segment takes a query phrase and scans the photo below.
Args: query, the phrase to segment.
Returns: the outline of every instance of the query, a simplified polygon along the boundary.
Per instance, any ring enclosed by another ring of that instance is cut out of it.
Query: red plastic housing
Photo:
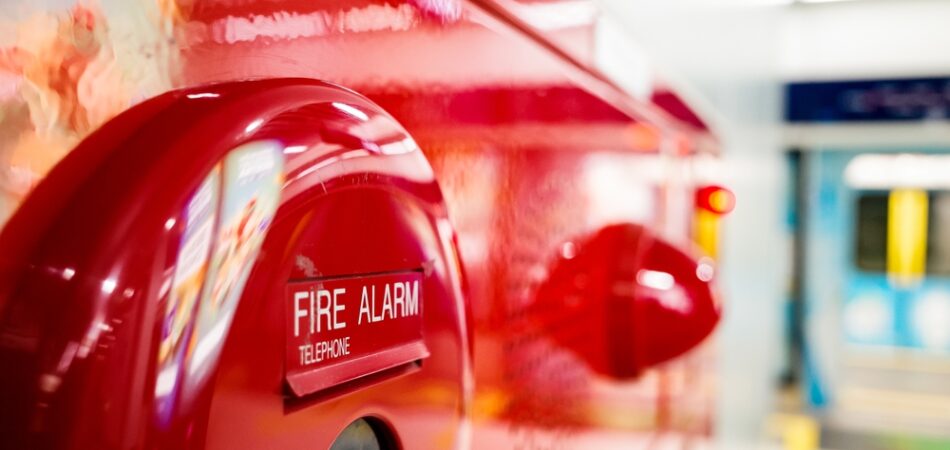
[[[690,448],[709,439],[713,417],[713,354],[703,342],[719,318],[711,262],[692,258],[690,236],[697,205],[693,156],[715,146],[715,139],[674,92],[634,95],[602,72],[598,59],[599,14],[570,15],[587,2],[496,0],[236,0],[84,2],[66,10],[26,0],[12,0],[21,18],[0,58],[0,162],[0,222],[0,290],[0,448],[89,449],[327,448],[353,422],[363,418],[395,448]]]

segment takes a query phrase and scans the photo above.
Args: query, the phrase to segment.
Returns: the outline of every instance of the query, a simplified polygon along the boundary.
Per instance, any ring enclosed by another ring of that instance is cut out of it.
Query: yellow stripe
[[[714,259],[717,257],[718,249],[718,241],[719,215],[701,208],[697,208],[696,211],[694,226],[694,240],[706,255]]]
[[[897,189],[890,192],[888,207],[887,252],[887,269],[889,277],[897,284],[906,285],[919,281],[925,271],[928,212],[928,199],[926,191],[917,189]]]

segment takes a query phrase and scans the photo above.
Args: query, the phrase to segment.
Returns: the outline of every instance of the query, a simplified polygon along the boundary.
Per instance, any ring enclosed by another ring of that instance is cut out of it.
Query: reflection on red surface
[[[694,110],[687,105],[681,97],[674,92],[664,89],[659,89],[653,93],[651,100],[654,104],[666,111],[671,115],[676,118],[699,129],[708,129],[706,123],[698,116]]]

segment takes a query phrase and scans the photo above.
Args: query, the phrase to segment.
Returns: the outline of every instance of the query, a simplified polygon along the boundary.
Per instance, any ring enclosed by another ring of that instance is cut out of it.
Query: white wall
[[[842,78],[920,76],[950,74],[950,2],[939,0],[867,0],[857,1],[797,5],[785,8],[781,41],[778,51],[780,58],[780,76],[790,80],[805,80]]]

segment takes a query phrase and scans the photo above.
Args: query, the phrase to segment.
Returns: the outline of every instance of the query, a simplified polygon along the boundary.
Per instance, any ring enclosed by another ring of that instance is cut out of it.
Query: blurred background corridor
[[[789,449],[950,449],[950,266],[947,192],[950,176],[950,2],[919,0],[794,1],[768,0],[675,1],[606,0],[606,7],[671,80],[687,85],[723,139],[722,173],[740,201],[723,232],[721,255],[728,308],[718,335],[720,366],[717,433],[722,448],[755,448],[763,442],[781,442]]]

